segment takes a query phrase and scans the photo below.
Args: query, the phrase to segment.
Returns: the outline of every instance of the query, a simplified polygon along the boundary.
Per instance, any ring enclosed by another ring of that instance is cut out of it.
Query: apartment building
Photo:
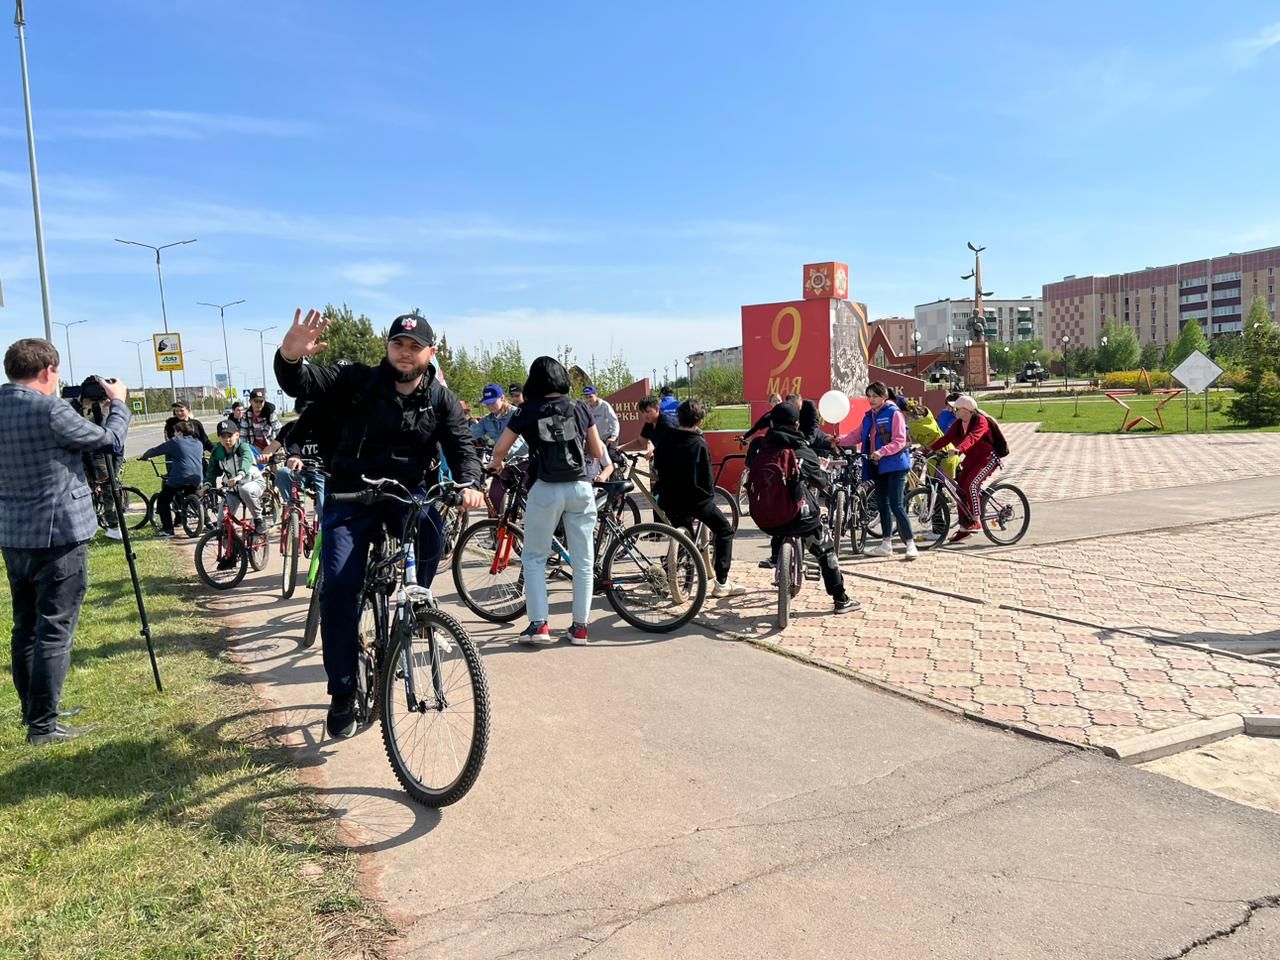
[[[883,330],[887,340],[896,356],[902,356],[915,350],[912,338],[912,333],[915,327],[914,318],[892,317],[874,320],[869,323],[869,335],[873,335],[877,329]]]
[[[741,367],[743,363],[743,353],[741,345],[733,346],[696,352],[688,355],[686,359],[690,378],[695,380],[700,373],[710,367],[719,366],[732,366]]]
[[[1255,297],[1263,296],[1274,320],[1276,316],[1276,273],[1280,265],[1280,246],[1257,250],[1114,275],[1070,276],[1042,287],[1047,333],[1052,344],[1061,344],[1063,335],[1070,338],[1069,343],[1096,344],[1108,316],[1133,329],[1140,343],[1168,344],[1177,338],[1185,322],[1198,321],[1208,337],[1241,332],[1244,315]]]
[[[1027,296],[1017,299],[1000,299],[984,298],[983,305],[985,337],[990,342],[1008,343],[1043,338],[1045,334],[1043,303],[1041,299]],[[946,349],[946,338],[951,335],[954,343],[961,343],[970,336],[969,324],[974,314],[974,300],[970,298],[953,299],[949,298],[915,306],[915,326],[921,335],[921,351]]]

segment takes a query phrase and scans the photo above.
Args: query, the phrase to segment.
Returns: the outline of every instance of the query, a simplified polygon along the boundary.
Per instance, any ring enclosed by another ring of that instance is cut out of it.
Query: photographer
[[[0,446],[11,454],[0,458],[0,543],[7,570],[13,605],[12,674],[19,696],[29,744],[40,745],[70,740],[89,730],[58,724],[61,692],[69,664],[73,637],[87,586],[87,543],[97,531],[97,519],[83,470],[82,453],[122,454],[129,420],[125,384],[114,380],[87,381],[82,396],[85,401],[109,401],[109,410],[101,427],[84,418],[58,396],[59,353],[47,340],[30,338],[17,341],[6,350],[4,365],[8,383],[0,387]]]

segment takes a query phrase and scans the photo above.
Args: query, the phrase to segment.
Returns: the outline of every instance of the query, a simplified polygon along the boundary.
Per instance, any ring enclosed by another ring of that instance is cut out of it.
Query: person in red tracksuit
[[[953,543],[964,539],[981,529],[979,519],[981,515],[980,492],[982,485],[1000,464],[993,447],[989,421],[971,396],[961,395],[953,402],[957,419],[943,436],[930,445],[930,450],[939,451],[953,443],[956,453],[965,455],[957,477],[958,495],[957,501],[959,528],[949,541]]]

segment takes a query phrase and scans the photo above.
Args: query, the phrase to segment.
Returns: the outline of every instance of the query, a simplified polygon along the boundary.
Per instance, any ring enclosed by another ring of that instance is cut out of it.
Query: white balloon
[[[849,398],[844,392],[832,389],[824,393],[818,402],[818,410],[824,421],[833,424],[839,424],[848,416],[851,405]]]

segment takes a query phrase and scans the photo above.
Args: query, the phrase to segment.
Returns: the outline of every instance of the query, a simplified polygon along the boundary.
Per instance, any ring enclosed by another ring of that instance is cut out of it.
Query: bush
[[[1168,372],[1158,371],[1149,371],[1145,378],[1141,370],[1111,372],[1103,376],[1101,384],[1103,389],[1132,389],[1142,393],[1148,392],[1147,379],[1149,378],[1151,387],[1157,389],[1168,388],[1172,386],[1172,377]]]
[[[1248,373],[1245,369],[1239,368],[1226,370],[1223,375],[1217,382],[1216,386],[1227,388],[1238,391],[1246,387],[1248,382]]]
[[[1257,380],[1251,380],[1239,389],[1239,394],[1227,411],[1228,418],[1245,426],[1255,428],[1280,424],[1280,378],[1272,371],[1267,371]]]

